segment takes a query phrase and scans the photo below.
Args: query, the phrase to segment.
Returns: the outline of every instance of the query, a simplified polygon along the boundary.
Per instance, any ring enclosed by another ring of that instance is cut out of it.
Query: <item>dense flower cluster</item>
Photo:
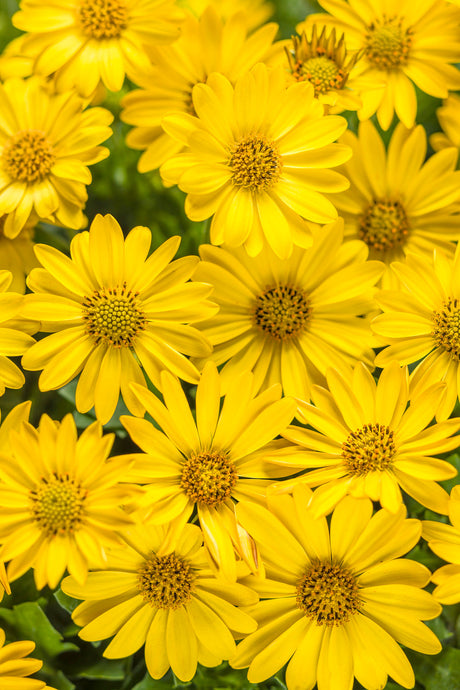
[[[20,0],[10,22],[20,32],[0,54],[0,623],[0,690],[68,690],[81,677],[95,684],[117,662],[114,690],[185,685],[207,669],[221,688],[220,668],[256,684],[272,678],[288,690],[351,690],[355,682],[366,690],[415,686],[424,655],[452,654],[454,622],[444,608],[460,602],[460,488],[457,477],[460,437],[460,95],[460,4],[455,0],[317,0],[322,12],[306,14],[283,38],[278,22],[281,4],[255,0]],[[88,643],[90,662],[76,671],[53,668],[54,658]],[[45,663],[29,657],[36,643]]]

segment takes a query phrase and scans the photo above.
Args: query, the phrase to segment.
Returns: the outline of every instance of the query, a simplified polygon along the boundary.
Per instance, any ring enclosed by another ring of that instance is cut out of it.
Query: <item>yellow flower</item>
[[[35,256],[33,248],[34,244],[33,239],[34,232],[33,225],[27,224],[16,237],[12,239],[5,236],[3,231],[7,216],[0,216],[0,270],[5,269],[9,270],[12,275],[12,281],[9,287],[12,291],[24,294],[26,290],[26,285],[25,278],[32,268],[37,267],[39,264]]]
[[[404,264],[396,262],[393,266],[402,287],[397,291],[385,290],[376,294],[376,300],[384,312],[372,321],[372,329],[379,337],[380,343],[389,345],[377,355],[375,362],[378,367],[387,367],[393,359],[404,365],[418,363],[411,375],[411,398],[427,387],[441,381],[447,382],[446,393],[437,411],[437,419],[447,419],[453,410],[459,393],[460,331],[460,286],[458,278],[460,271],[460,245],[457,246],[454,258],[447,257],[441,252],[435,252],[429,261],[423,256],[409,255]]]
[[[185,204],[186,213],[193,221],[201,221],[212,216],[211,239],[212,244],[244,245],[251,255],[258,255],[266,242],[279,257],[288,258],[294,244],[305,247],[311,244],[309,225],[304,219],[324,224],[337,218],[337,210],[322,192],[343,192],[349,185],[345,177],[329,169],[342,163],[350,157],[350,148],[333,142],[346,128],[346,120],[339,116],[324,116],[323,107],[314,96],[314,88],[307,82],[296,83],[286,88],[284,71],[280,68],[270,70],[263,64],[259,64],[237,80],[235,87],[221,74],[213,73],[206,84],[197,84],[193,90],[193,105],[198,117],[182,114],[168,116],[162,121],[165,130],[189,148],[163,165],[160,171],[166,183],[178,183],[180,188],[188,194]]]
[[[362,91],[363,106],[358,112],[359,120],[366,120],[376,113],[380,125],[385,130],[390,127],[395,112],[400,121],[408,128],[414,127],[417,110],[417,98],[414,85],[422,91],[436,98],[446,98],[449,90],[460,89],[460,73],[453,63],[460,62],[460,43],[458,32],[460,13],[459,9],[437,0],[415,3],[411,0],[376,0],[372,2],[358,2],[354,0],[319,0],[319,4],[329,15],[319,14],[308,18],[334,26],[345,34],[348,48],[353,51],[363,51],[363,56],[356,68],[356,73],[365,77],[369,82],[382,83],[382,87]]]
[[[442,107],[438,108],[436,112],[438,120],[443,132],[436,132],[430,136],[430,144],[435,151],[439,151],[445,148],[452,147],[460,148],[460,95],[456,94],[450,94],[448,98],[444,100]]]
[[[368,320],[361,317],[376,308],[372,287],[380,277],[383,267],[378,261],[366,262],[367,250],[362,242],[343,243],[343,221],[337,221],[315,233],[313,246],[305,251],[295,247],[290,259],[280,259],[267,247],[258,257],[249,257],[243,249],[216,248],[208,245],[199,247],[202,260],[195,277],[214,286],[213,298],[220,306],[219,314],[197,325],[215,346],[210,358],[218,365],[223,364],[222,377],[224,391],[238,373],[250,368],[254,373],[256,390],[264,389],[276,382],[282,384],[284,394],[309,400],[312,383],[323,383],[327,367],[332,366],[347,370],[361,359],[372,368],[374,355],[370,345],[371,334]]]
[[[122,120],[137,127],[126,136],[128,145],[136,149],[145,150],[139,161],[138,168],[141,173],[158,167],[183,149],[183,144],[165,133],[160,123],[163,117],[176,112],[194,114],[192,99],[192,89],[195,84],[205,83],[211,72],[222,72],[233,84],[239,76],[262,60],[270,47],[278,28],[274,23],[265,26],[248,37],[248,26],[243,14],[232,15],[225,24],[213,6],[209,6],[198,19],[189,15],[183,26],[180,39],[172,46],[149,51],[154,65],[148,73],[138,73],[134,80],[143,88],[130,93],[121,101],[124,108],[121,114]]]
[[[53,421],[46,415],[42,415],[38,430],[26,422],[10,433],[11,451],[0,450],[0,557],[8,562],[7,571],[10,580],[16,579],[33,567],[36,587],[41,590],[47,583],[52,589],[57,586],[66,568],[81,584],[86,578],[88,566],[104,567],[107,547],[119,543],[115,532],[133,522],[119,506],[130,501],[135,489],[119,483],[124,480],[130,461],[122,457],[107,459],[114,439],[114,434],[102,436],[101,425],[97,422],[86,428],[78,439],[74,419],[69,413],[60,424]]]
[[[41,330],[54,333],[44,338],[31,348],[22,362],[25,369],[43,370],[39,380],[40,390],[55,390],[65,385],[81,372],[76,391],[76,407],[81,412],[88,412],[94,404],[97,418],[104,424],[112,417],[121,391],[124,401],[133,414],[143,414],[144,410],[130,390],[129,383],[134,382],[146,385],[141,366],[152,382],[158,386],[160,371],[168,368],[186,381],[197,382],[199,378],[198,370],[183,354],[201,357],[209,355],[211,347],[199,331],[187,324],[211,316],[218,307],[205,299],[213,288],[204,284],[187,282],[200,259],[191,256],[172,261],[180,243],[180,237],[171,237],[147,258],[151,242],[151,231],[145,227],[135,227],[125,239],[117,221],[110,215],[97,215],[90,229],[75,236],[70,245],[71,260],[55,248],[45,245],[37,245],[35,251],[43,268],[33,270],[28,277],[28,286],[37,294],[26,296],[22,313],[25,317],[42,321]]]
[[[11,272],[6,270],[0,270],[0,391],[0,395],[4,394],[6,388],[20,389],[24,385],[25,379],[23,374],[16,364],[9,359],[10,357],[23,355],[30,346],[34,344],[35,340],[21,329],[21,321],[17,318],[22,307],[24,298],[21,294],[8,291],[13,278]]]
[[[254,570],[258,569],[252,542],[236,523],[233,499],[249,498],[260,501],[264,499],[267,480],[287,474],[284,470],[264,460],[266,447],[292,420],[295,409],[294,400],[281,397],[281,386],[275,386],[257,397],[252,375],[247,372],[235,377],[226,395],[220,410],[221,382],[215,365],[207,363],[196,391],[196,423],[189,407],[187,399],[177,379],[167,372],[163,372],[161,384],[165,404],[145,388],[135,387],[135,393],[162,431],[147,420],[124,416],[120,419],[133,440],[144,452],[137,456],[128,480],[146,485],[145,496],[140,499],[139,504],[150,523],[163,523],[178,516],[188,519],[196,508],[206,544],[213,560],[226,578],[234,581],[237,575],[235,552]]]
[[[0,55],[0,79],[4,81],[12,77],[24,78],[33,75],[33,67],[34,59],[31,54],[25,55],[23,46],[24,36],[22,35],[9,42],[6,47]]]
[[[20,10],[12,18],[14,26],[30,34],[23,41],[24,52],[31,49],[36,57],[34,72],[46,76],[55,73],[55,83],[58,91],[65,91],[75,87],[81,95],[88,97],[95,91],[101,81],[111,91],[121,90],[126,72],[129,76],[149,67],[149,60],[145,45],[169,43],[179,37],[179,23],[183,16],[171,0],[20,0]]]
[[[252,618],[237,607],[253,604],[258,598],[252,590],[238,583],[231,584],[215,578],[210,568],[203,548],[201,531],[196,525],[186,524],[176,520],[167,526],[140,525],[126,532],[127,547],[110,552],[106,570],[89,573],[86,583],[80,586],[74,578],[66,578],[62,584],[63,591],[70,596],[86,600],[73,611],[73,620],[83,628],[79,634],[84,640],[95,641],[115,636],[103,653],[106,658],[121,658],[133,655],[145,642],[145,659],[148,671],[153,678],[160,679],[170,668],[182,682],[190,681],[195,674],[198,662],[208,667],[215,667],[235,652],[234,636],[238,638],[254,630],[256,626]]]
[[[229,20],[237,13],[244,13],[244,19],[248,22],[248,26],[252,29],[259,27],[267,21],[274,13],[274,4],[265,0],[178,0],[179,5],[197,16],[201,16],[209,6],[214,7],[225,21]]]
[[[6,637],[4,631],[0,627],[0,685],[3,690],[54,690],[43,681],[27,677],[40,670],[43,664],[41,660],[35,659],[28,656],[35,648],[35,642],[23,640],[5,644]]]
[[[274,45],[274,50],[279,49],[278,55],[275,52],[269,64],[282,64],[288,72],[288,78],[291,83],[297,81],[308,81],[313,85],[316,97],[326,106],[325,112],[336,114],[346,110],[356,110],[362,106],[361,90],[373,87],[364,77],[355,77],[354,67],[361,54],[355,51],[352,55],[347,51],[345,35],[341,33],[337,34],[336,29],[323,26],[320,31],[319,24],[314,23],[298,27],[299,35],[293,36],[289,41],[283,40]]]
[[[29,220],[39,218],[52,223],[76,229],[80,228],[87,222],[82,212],[87,198],[86,185],[92,182],[91,174],[87,166],[104,159],[110,154],[107,148],[98,145],[111,135],[112,113],[102,108],[91,108],[84,111],[85,103],[73,92],[62,94],[51,94],[36,77],[28,80],[10,79],[0,86],[0,169],[0,215],[8,214],[4,226],[4,232],[7,237],[16,237]]]
[[[449,515],[451,524],[444,524],[433,521],[422,521],[422,536],[426,539],[431,550],[441,558],[450,563],[437,569],[432,577],[432,581],[437,585],[433,592],[434,597],[443,604],[454,604],[460,602],[460,486],[458,485],[452,488],[449,504]]]
[[[314,468],[297,480],[312,487],[317,486],[311,501],[313,515],[320,516],[329,513],[342,497],[349,494],[358,498],[369,497],[394,514],[402,504],[401,489],[425,506],[439,513],[447,513],[448,493],[435,482],[455,477],[458,472],[451,464],[431,456],[453,450],[458,446],[459,438],[454,436],[460,429],[460,418],[429,426],[446,387],[439,383],[421,392],[408,406],[408,370],[394,362],[384,370],[376,384],[368,369],[361,363],[356,366],[351,380],[347,381],[334,368],[328,371],[327,378],[329,391],[315,386],[312,396],[315,405],[299,403],[303,418],[310,428],[291,426],[282,436],[303,447],[294,466],[292,456],[286,460],[297,470]]]
[[[410,132],[401,124],[397,125],[386,153],[382,139],[371,121],[360,124],[358,137],[348,130],[341,140],[353,149],[353,158],[339,169],[350,179],[351,186],[348,192],[334,195],[333,200],[344,219],[346,237],[362,239],[368,246],[371,258],[380,259],[388,265],[397,260],[402,260],[409,251],[430,256],[434,248],[453,253],[455,248],[454,241],[460,239],[459,219],[452,204],[460,199],[460,171],[456,171],[457,150],[451,148],[435,154],[425,163],[427,143],[425,129],[420,125]],[[383,287],[394,287],[391,271],[386,271],[383,280]]]
[[[354,676],[366,690],[385,688],[388,675],[405,688],[412,688],[415,681],[411,665],[398,643],[425,654],[437,654],[442,648],[434,633],[420,621],[435,618],[441,611],[441,607],[428,592],[421,590],[429,581],[430,571],[418,562],[400,557],[417,543],[422,529],[419,520],[406,520],[402,505],[395,515],[381,509],[372,517],[372,503],[347,497],[336,507],[329,527],[325,518],[315,519],[307,506],[311,492],[305,487],[297,487],[293,497],[273,497],[269,503],[270,510],[256,504],[240,503],[237,509],[240,520],[259,545],[266,572],[266,579],[249,577],[242,580],[257,591],[265,600],[246,609],[259,623],[258,630],[242,641],[230,663],[235,668],[249,667],[248,678],[251,683],[263,682],[287,663],[286,682],[288,690],[313,690],[317,683],[318,690],[350,690]]]

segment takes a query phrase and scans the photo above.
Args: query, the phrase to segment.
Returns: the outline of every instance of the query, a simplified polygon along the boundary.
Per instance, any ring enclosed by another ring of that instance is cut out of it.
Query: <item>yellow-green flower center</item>
[[[438,346],[447,351],[453,360],[460,361],[460,300],[456,298],[448,298],[441,309],[433,312],[433,320],[434,326],[432,334]]]
[[[121,33],[127,26],[128,16],[125,0],[80,0],[80,4],[77,14],[80,26],[84,34],[96,39],[106,39],[119,37]]]
[[[337,626],[347,622],[352,615],[359,611],[361,604],[358,594],[358,581],[351,571],[342,565],[318,561],[312,563],[297,584],[297,592],[296,603],[298,608],[304,613],[306,617],[314,620],[317,625]]]
[[[4,169],[10,178],[17,181],[31,183],[45,178],[50,172],[55,162],[55,155],[52,147],[42,132],[34,130],[24,130],[17,133],[10,138],[4,147],[2,154],[2,161]]]
[[[176,610],[190,601],[194,589],[195,575],[191,566],[182,558],[172,553],[164,556],[151,555],[138,570],[138,589],[144,600],[156,608]]]
[[[297,81],[309,80],[314,87],[315,95],[327,93],[332,89],[341,89],[345,82],[345,74],[337,65],[333,60],[325,56],[311,57],[298,65],[298,69],[293,74]]]
[[[256,135],[250,135],[237,142],[231,150],[228,164],[232,171],[232,180],[234,185],[250,189],[252,191],[258,191],[268,189],[276,183],[280,176],[282,168],[282,160],[275,142],[269,140],[262,136]]]
[[[366,58],[376,67],[383,70],[391,70],[396,69],[407,63],[410,51],[412,40],[412,29],[403,29],[403,19],[396,16],[390,17],[384,17],[382,21],[378,19],[367,26],[364,48]]]
[[[43,478],[36,488],[30,492],[29,497],[32,504],[32,514],[40,529],[48,536],[71,534],[79,525],[82,519],[83,507],[87,492],[78,485],[67,474],[62,476],[54,474],[47,478]]]
[[[376,200],[371,203],[360,219],[359,224],[358,237],[365,242],[370,248],[378,252],[383,252],[404,246],[409,236],[410,228],[409,222],[403,206],[399,201],[385,200]]]
[[[226,453],[204,451],[196,455],[193,455],[185,461],[182,471],[180,486],[192,501],[214,507],[219,505],[229,498],[238,478],[237,472],[234,464],[228,457]]]
[[[351,433],[342,445],[342,457],[349,474],[354,475],[361,476],[373,471],[382,471],[391,466],[394,457],[396,453],[396,446],[394,440],[394,433],[388,426],[377,424],[365,424],[363,427]]]
[[[284,285],[280,285],[268,289],[256,298],[253,314],[253,320],[256,327],[277,340],[286,340],[296,337],[305,329],[311,314],[311,309],[309,301],[305,293],[295,287]]]
[[[87,333],[94,338],[96,344],[104,342],[115,347],[131,347],[138,333],[145,329],[146,321],[137,293],[127,289],[125,284],[122,288],[118,287],[108,289],[102,288],[86,298],[82,304],[83,310],[83,318],[86,323]]]

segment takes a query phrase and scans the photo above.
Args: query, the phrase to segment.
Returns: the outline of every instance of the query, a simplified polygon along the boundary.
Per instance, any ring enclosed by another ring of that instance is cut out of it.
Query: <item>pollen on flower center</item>
[[[311,314],[311,309],[308,298],[304,292],[294,287],[285,285],[280,285],[268,289],[256,298],[253,314],[254,323],[260,330],[278,340],[286,340],[298,336],[305,328]]]
[[[432,334],[438,346],[444,349],[455,361],[460,361],[460,300],[456,298],[449,298],[440,310],[433,312],[433,320],[434,326]]]
[[[60,534],[66,535],[74,531],[81,523],[84,502],[87,492],[66,475],[62,476],[54,475],[42,479],[35,489],[30,492],[29,497],[32,503],[32,510],[33,516],[39,527],[49,536]]]
[[[325,56],[313,57],[300,64],[293,75],[298,81],[307,80],[311,82],[314,87],[315,93],[315,97],[322,93],[326,93],[333,89],[338,89],[342,88],[346,80],[346,76],[333,60]]]
[[[105,39],[118,37],[127,26],[128,16],[125,0],[81,0],[78,10],[78,18],[80,26],[84,34],[96,39]]]
[[[358,583],[353,573],[342,565],[318,561],[312,563],[306,572],[298,582],[296,602],[298,608],[304,613],[306,617],[314,620],[317,625],[338,626],[348,621],[351,615],[359,611],[361,604],[358,594]]]
[[[234,186],[241,186],[254,191],[264,190],[273,186],[279,178],[282,168],[282,160],[275,142],[269,141],[264,136],[252,135],[241,139],[231,150],[228,162],[233,174],[232,179]]]
[[[82,304],[83,310],[83,318],[86,323],[87,333],[94,338],[96,343],[104,342],[115,347],[131,347],[138,333],[145,328],[146,320],[138,299],[138,294],[129,290],[124,286],[107,289],[102,288],[86,298]]]
[[[157,608],[174,610],[179,608],[191,599],[194,587],[195,575],[190,564],[180,557],[172,553],[164,556],[151,555],[138,570],[138,589],[144,600]]]
[[[188,458],[183,466],[180,486],[192,501],[205,504],[212,507],[220,505],[230,496],[238,478],[237,472],[234,464],[225,453],[204,451]]]
[[[55,155],[52,147],[42,132],[34,130],[25,130],[18,132],[12,136],[3,148],[2,157],[3,166],[7,174],[14,180],[28,183],[43,179],[50,173],[55,161]]]
[[[383,200],[375,200],[369,206],[361,217],[358,234],[360,239],[364,241],[371,249],[381,252],[401,247],[405,244],[409,236],[410,228],[409,222],[403,206],[399,201]]]
[[[412,41],[412,29],[404,29],[402,25],[402,19],[396,16],[390,17],[384,17],[382,21],[378,19],[367,26],[367,30],[364,49],[366,58],[376,67],[383,70],[390,70],[398,68],[407,63]]]
[[[363,427],[351,433],[342,445],[342,453],[343,461],[349,473],[355,475],[361,476],[373,471],[382,471],[391,466],[394,457],[396,453],[396,446],[394,440],[394,433],[388,426],[377,424],[365,424]]]

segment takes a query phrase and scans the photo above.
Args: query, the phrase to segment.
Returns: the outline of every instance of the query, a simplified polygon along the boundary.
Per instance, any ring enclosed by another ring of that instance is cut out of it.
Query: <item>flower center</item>
[[[128,15],[125,0],[81,0],[78,10],[78,18],[82,31],[86,35],[96,39],[106,39],[118,37],[127,26]]]
[[[382,21],[378,19],[367,26],[367,32],[365,38],[365,44],[364,48],[367,59],[376,67],[383,70],[391,70],[406,64],[408,60],[412,39],[412,32],[411,28],[403,29],[402,24],[402,19],[396,16],[390,17],[384,17]]]
[[[166,609],[177,609],[188,602],[191,598],[194,587],[195,576],[191,566],[181,558],[172,553],[164,556],[151,555],[138,570],[138,588],[144,600],[157,608]]]
[[[237,481],[238,477],[234,463],[230,461],[225,453],[204,451],[187,459],[183,466],[180,486],[192,501],[205,504],[212,507],[222,504],[230,495]]]
[[[432,334],[438,346],[448,352],[452,359],[460,362],[460,300],[456,298],[448,298],[441,310],[433,312],[433,320],[434,326]]]
[[[338,89],[342,88],[346,80],[346,76],[333,60],[325,56],[317,56],[309,59],[299,65],[295,72],[293,72],[293,76],[299,81],[307,80],[311,82],[314,87],[316,97],[320,94],[328,93],[332,89]]]
[[[304,292],[293,287],[284,285],[280,285],[268,289],[256,298],[253,316],[255,325],[265,333],[278,340],[285,340],[295,337],[304,330],[311,314],[308,298]]]
[[[312,563],[306,572],[297,584],[297,593],[296,602],[297,606],[307,617],[315,620],[317,625],[338,626],[348,621],[351,615],[355,614],[360,608],[361,604],[358,594],[358,583],[351,571],[341,565],[318,561]]]
[[[365,242],[372,249],[381,252],[401,247],[406,243],[409,235],[410,226],[404,209],[399,201],[379,200],[371,203],[361,218],[358,232],[359,238]]]
[[[87,333],[94,338],[96,344],[104,342],[115,347],[131,347],[139,331],[144,330],[146,323],[145,315],[141,309],[138,294],[126,289],[126,285],[109,289],[103,288],[94,292],[92,296],[86,298],[82,304],[83,310],[83,318],[86,322]]]
[[[349,473],[356,475],[361,476],[373,471],[382,471],[386,469],[391,465],[396,452],[396,448],[393,431],[388,426],[376,424],[365,424],[363,427],[351,433],[342,445],[342,453],[343,461],[346,466]]]
[[[79,525],[82,519],[83,505],[87,492],[78,485],[67,475],[61,476],[55,474],[50,477],[41,479],[40,484],[30,492],[29,497],[32,503],[32,510],[33,516],[39,526],[48,536],[61,535],[66,535],[73,532]]]
[[[282,161],[276,144],[262,136],[251,135],[242,139],[231,149],[228,163],[233,173],[233,185],[247,188],[253,191],[271,188],[278,181],[282,168]]]
[[[4,147],[2,155],[3,165],[6,172],[13,180],[30,183],[44,178],[50,173],[55,161],[55,155],[52,147],[42,132],[34,130],[27,130],[18,132],[13,136],[9,140]]]

